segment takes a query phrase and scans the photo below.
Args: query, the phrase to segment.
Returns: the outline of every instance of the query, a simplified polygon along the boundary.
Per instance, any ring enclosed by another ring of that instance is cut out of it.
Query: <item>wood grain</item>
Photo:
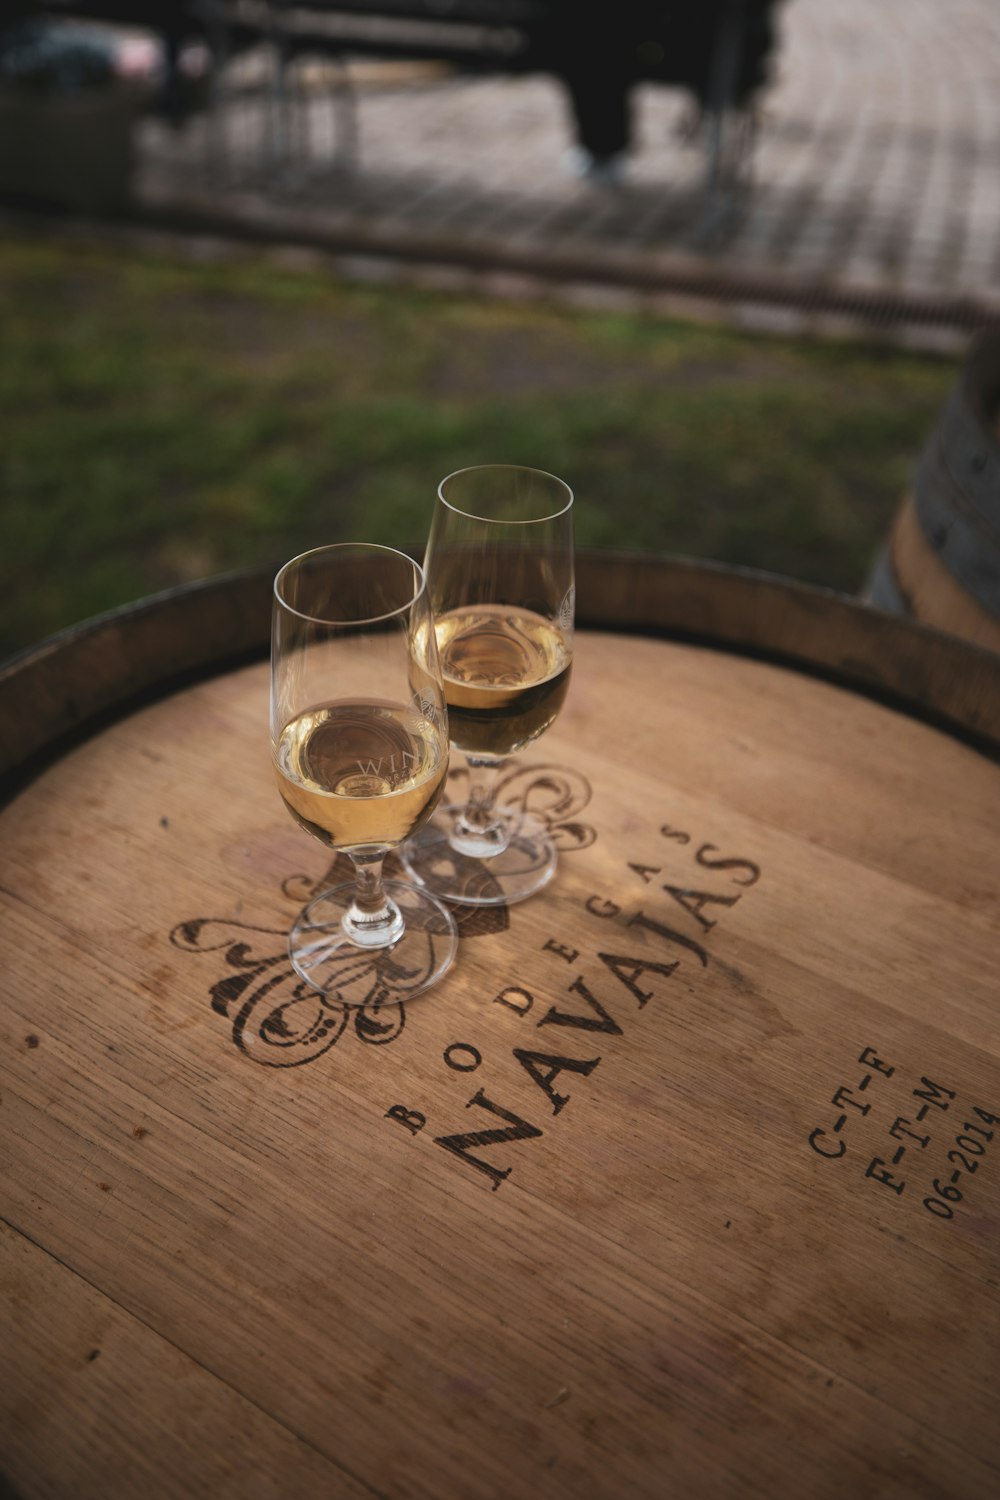
[[[416,1500],[493,1497],[981,1496],[996,1490],[1000,1465],[995,1355],[1000,1267],[1000,767],[942,732],[824,681],[718,649],[583,631],[567,708],[510,783],[548,815],[564,851],[554,885],[509,913],[464,919],[459,962],[441,986],[405,1010],[340,1020],[293,992],[283,954],[287,926],[329,859],[285,815],[272,785],[265,728],[266,667],[254,665],[203,682],[125,716],[46,767],[0,814],[5,992],[3,1074],[6,1365],[0,1462],[21,1496],[110,1493],[171,1495],[322,1494]]]
[[[0,1223],[0,1284],[3,1290],[6,1379],[17,1374],[17,1389],[9,1388],[4,1414],[4,1447],[7,1472],[20,1471],[22,1493],[85,1494],[237,1493],[253,1497],[313,1496],[334,1493],[360,1499],[371,1492],[169,1342],[7,1225]]]

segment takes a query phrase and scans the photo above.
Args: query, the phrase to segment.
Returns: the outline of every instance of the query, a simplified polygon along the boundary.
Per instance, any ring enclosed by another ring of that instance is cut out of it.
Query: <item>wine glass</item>
[[[563,481],[542,471],[513,465],[484,465],[457,471],[440,483],[424,561],[447,703],[451,744],[465,753],[470,779],[466,804],[446,807],[400,850],[405,869],[427,889],[449,900],[484,905],[518,902],[541,888],[554,874],[557,856],[545,825],[522,808],[497,805],[497,777],[507,758],[542,734],[559,713],[567,692],[571,670],[574,601],[573,494]]]
[[[290,560],[275,576],[272,628],[270,724],[273,762],[280,793],[295,822],[327,846],[350,857],[354,878],[312,899],[289,931],[289,957],[298,975],[336,1006],[378,1006],[408,1000],[442,979],[458,948],[454,917],[429,893],[405,881],[383,881],[384,858],[431,815],[446,781],[449,751],[446,708],[423,570],[406,555],[387,547],[342,543],[319,548]]]

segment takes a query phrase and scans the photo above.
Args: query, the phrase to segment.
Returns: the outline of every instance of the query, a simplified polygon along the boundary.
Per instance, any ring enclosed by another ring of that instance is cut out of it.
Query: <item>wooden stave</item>
[[[969,740],[990,754],[1000,753],[1000,661],[989,651],[927,624],[906,620],[844,596],[774,575],[680,558],[582,550],[577,553],[577,620],[582,628],[608,629],[720,646],[789,665],[878,699]],[[33,767],[122,712],[194,680],[259,658],[268,652],[273,569],[225,575],[172,589],[78,624],[18,654],[0,667],[0,796],[7,795]]]
[[[946,568],[979,606],[994,618],[1000,618],[1000,437],[996,431],[1000,405],[1000,336],[984,333],[974,343],[921,458],[914,489],[915,510],[925,537]]]
[[[976,646],[1000,653],[1000,619],[991,614],[964,588],[926,537],[912,495],[906,499],[897,512],[888,541],[878,561],[870,587],[870,601],[879,607],[942,631],[958,636]]]
[[[903,499],[865,587],[864,598],[878,608],[953,633],[976,645],[1000,652],[1000,337],[984,333],[973,344],[921,455],[912,492]]]

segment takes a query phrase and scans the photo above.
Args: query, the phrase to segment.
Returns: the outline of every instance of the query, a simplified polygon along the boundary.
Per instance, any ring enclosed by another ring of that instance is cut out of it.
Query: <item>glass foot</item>
[[[439,809],[431,821],[396,851],[407,873],[427,891],[445,900],[473,905],[509,905],[525,899],[541,889],[554,875],[558,856],[543,822],[517,810],[499,810],[508,838],[504,848],[488,857],[476,857],[460,852],[451,842],[452,829],[464,809],[453,804]]]
[[[384,885],[385,894],[400,911],[404,925],[402,934],[384,946],[359,945],[344,930],[342,921],[356,893],[353,883],[341,885],[316,897],[301,913],[289,933],[289,955],[295,971],[313,988],[323,993],[330,1003],[347,1008],[387,1006],[409,1001],[439,981],[451,966],[458,947],[457,927],[450,912],[428,892],[403,881],[387,881]]]

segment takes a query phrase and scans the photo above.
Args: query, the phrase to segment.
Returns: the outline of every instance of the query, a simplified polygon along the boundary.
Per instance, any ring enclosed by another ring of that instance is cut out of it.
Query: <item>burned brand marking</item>
[[[861,1075],[837,1086],[831,1098],[834,1115],[811,1131],[807,1139],[812,1151],[828,1161],[864,1164],[860,1177],[889,1192],[896,1203],[916,1189],[924,1209],[937,1218],[951,1220],[969,1191],[976,1192],[971,1180],[985,1162],[1000,1124],[1000,1113],[976,1103],[961,1104],[956,1089],[926,1075],[907,1079],[872,1046],[865,1046],[857,1056]]]
[[[301,1066],[319,1059],[349,1031],[362,1043],[384,1046],[399,1039],[407,1020],[406,1004],[382,1000],[390,991],[393,965],[391,954],[348,955],[344,961],[355,984],[360,977],[368,986],[369,1004],[348,1011],[331,1003],[294,973],[287,955],[288,928],[253,924],[226,918],[200,917],[178,923],[170,932],[170,943],[185,954],[222,957],[225,971],[209,989],[213,1011],[231,1022],[231,1041],[245,1056],[260,1064],[275,1067]],[[597,838],[594,829],[577,818],[592,796],[589,783],[575,771],[556,766],[524,767],[515,762],[499,783],[501,802],[528,810],[545,821],[558,848],[564,853],[588,847]],[[353,867],[345,855],[338,855],[318,880],[295,874],[282,882],[282,895],[299,906],[324,890],[353,880]],[[455,916],[462,939],[507,930],[509,911],[501,905],[455,907]],[[449,1066],[458,1071],[469,1071],[454,1059],[463,1057],[460,1043]],[[421,701],[414,708],[424,714],[426,705]],[[428,950],[426,961],[430,967],[434,958]]]
[[[658,899],[666,895],[683,914],[665,921],[660,908],[629,910],[595,892],[582,902],[597,939],[594,953],[582,959],[581,950],[549,936],[540,949],[578,972],[565,987],[568,1001],[550,1004],[532,1024],[535,1032],[548,1027],[540,1044],[512,1047],[509,1057],[540,1091],[553,1119],[569,1106],[578,1087],[595,1073],[604,1058],[604,1049],[623,1037],[631,1015],[664,996],[664,987],[679,968],[707,968],[710,956],[705,944],[717,923],[761,877],[761,867],[752,860],[722,855],[715,844],[694,842],[690,834],[664,825],[660,836],[671,842],[692,846],[691,857],[700,869],[724,873],[722,888],[705,889],[703,879],[692,885],[664,881],[661,866],[629,862],[627,866]],[[506,1105],[503,1079],[476,1089],[464,1107],[478,1112],[473,1126],[429,1136],[433,1142],[483,1177],[495,1192],[510,1176],[515,1167],[487,1152],[544,1136],[543,1127]],[[507,984],[491,1002],[525,1019],[533,1015],[537,996],[526,984]],[[412,1107],[412,1101],[394,1103],[384,1117],[403,1127],[411,1139],[420,1137],[430,1122],[427,1109]],[[478,1070],[483,1061],[481,1051],[457,1042],[445,1052],[444,1063],[454,1069],[456,1055],[468,1060],[462,1071]],[[621,985],[630,998],[626,1015],[620,1011]],[[574,1040],[587,1051],[582,1057],[568,1045]],[[674,923],[690,925],[693,920],[698,935]]]

